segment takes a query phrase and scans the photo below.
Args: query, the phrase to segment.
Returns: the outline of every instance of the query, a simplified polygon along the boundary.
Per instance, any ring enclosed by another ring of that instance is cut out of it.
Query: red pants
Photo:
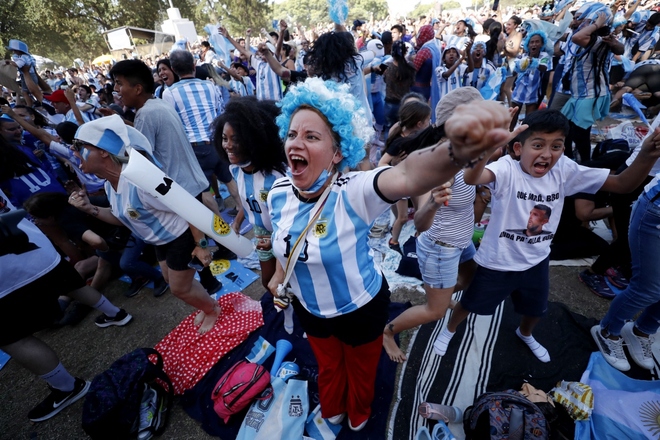
[[[327,418],[347,413],[352,426],[357,426],[369,418],[371,411],[371,405],[374,397],[377,369],[382,349],[382,335],[375,340],[355,347],[343,343],[335,337],[319,338],[308,335],[308,340],[312,348],[319,366],[318,386],[322,417]]]

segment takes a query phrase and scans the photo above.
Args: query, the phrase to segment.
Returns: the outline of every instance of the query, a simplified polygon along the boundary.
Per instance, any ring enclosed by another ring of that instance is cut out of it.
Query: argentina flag
[[[246,357],[247,361],[261,365],[274,351],[275,353],[275,348],[266,340],[261,335],[255,343],[250,353]]]
[[[624,439],[635,440],[660,438],[660,381],[648,381],[632,379],[611,366],[605,361],[600,352],[592,353],[589,364],[580,381],[592,387],[594,398],[594,408],[590,419],[576,422],[575,440],[617,440]]]

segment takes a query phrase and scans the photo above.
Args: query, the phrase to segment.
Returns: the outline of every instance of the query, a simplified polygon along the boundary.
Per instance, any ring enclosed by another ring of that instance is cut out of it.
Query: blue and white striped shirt
[[[167,244],[180,236],[187,230],[189,226],[186,220],[176,214],[155,198],[128,181],[124,176],[120,175],[116,192],[110,183],[106,181],[105,188],[111,208],[112,214],[139,237],[149,244],[158,245]]]
[[[236,182],[245,214],[250,223],[272,232],[272,226],[267,204],[267,196],[275,181],[284,176],[276,170],[272,173],[265,174],[261,172],[248,173],[244,171],[237,165],[230,165],[230,170]]]
[[[242,81],[237,80],[232,77],[230,80],[230,87],[231,91],[236,93],[242,96],[254,96],[255,92],[254,89],[255,89],[253,84],[249,77],[245,76]]]
[[[256,95],[258,100],[273,100],[278,101],[282,99],[282,92],[281,81],[279,77],[270,67],[266,61],[254,55],[250,58],[251,66],[256,70]]]
[[[368,234],[373,221],[391,206],[392,201],[385,200],[377,190],[375,183],[377,176],[387,168],[379,168],[371,171],[346,173],[339,177],[332,188],[318,218],[309,230],[291,276],[290,283],[292,290],[303,306],[315,316],[329,318],[349,313],[368,303],[380,290],[383,276],[368,244]],[[285,268],[290,249],[308,224],[316,200],[304,201],[299,198],[288,177],[277,179],[268,196],[268,205],[273,227],[272,241],[273,252],[281,265]]]
[[[211,141],[211,125],[214,120],[223,110],[223,102],[220,89],[211,82],[193,78],[185,78],[173,84],[163,92],[162,99],[173,106],[181,118],[190,143]]]
[[[443,77],[443,73],[450,69],[442,64],[435,69],[436,80],[439,88],[439,101],[444,96],[451,91],[456,89],[462,86],[462,79],[461,66],[458,66],[450,76],[446,78]]]

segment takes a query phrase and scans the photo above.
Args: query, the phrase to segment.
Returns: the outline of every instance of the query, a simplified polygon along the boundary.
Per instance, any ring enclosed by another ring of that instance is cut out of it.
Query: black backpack
[[[163,369],[163,361],[160,353],[151,348],[140,348],[123,356],[117,360],[105,371],[95,377],[92,382],[84,401],[82,419],[82,427],[91,438],[100,440],[126,438],[137,432],[139,423],[140,405],[146,384],[157,392],[159,424],[156,428],[156,434],[160,434],[165,428],[173,400],[173,387],[170,380]],[[151,354],[158,359],[155,364],[148,359]]]
[[[464,413],[463,421],[466,440],[547,440],[549,436],[549,429],[543,412],[533,403],[516,390],[507,390],[502,392],[488,392],[483,394],[475,401],[474,405],[467,408]]]

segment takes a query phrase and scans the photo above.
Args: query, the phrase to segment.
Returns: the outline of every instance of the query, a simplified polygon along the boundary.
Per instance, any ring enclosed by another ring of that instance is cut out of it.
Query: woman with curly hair
[[[271,247],[271,239],[272,227],[266,203],[267,196],[274,182],[285,174],[287,167],[283,147],[275,120],[280,111],[273,101],[259,101],[254,97],[231,98],[224,111],[214,122],[214,140],[216,151],[230,163],[230,170],[237,185],[243,207],[238,213],[232,225],[236,233],[240,235],[240,227],[246,215],[254,228],[254,233],[257,240],[257,251],[262,273],[262,284],[268,289],[268,283],[275,271],[275,262]]]
[[[368,171],[345,171],[356,166],[365,155],[364,146],[374,136],[366,109],[351,95],[349,85],[311,77],[303,83],[293,86],[281,102],[282,113],[277,119],[291,175],[276,181],[268,195],[268,206],[273,227],[272,244],[278,267],[268,287],[275,296],[287,292],[292,295],[292,305],[306,334],[319,365],[318,382],[322,416],[335,424],[341,423],[347,414],[349,429],[360,431],[368,422],[374,397],[376,375],[383,342],[383,329],[388,319],[389,287],[368,245],[368,235],[372,222],[399,198],[422,194],[447,181],[465,166],[475,163],[486,150],[506,142],[509,136],[507,126],[510,116],[502,106],[494,102],[458,107],[444,126],[449,142],[414,152],[395,167],[383,167]]]
[[[367,110],[369,107],[363,72],[364,64],[364,59],[357,51],[351,32],[328,32],[318,37],[308,53],[308,72],[325,80],[331,80],[349,84],[351,92]],[[371,117],[368,124],[371,125]]]

